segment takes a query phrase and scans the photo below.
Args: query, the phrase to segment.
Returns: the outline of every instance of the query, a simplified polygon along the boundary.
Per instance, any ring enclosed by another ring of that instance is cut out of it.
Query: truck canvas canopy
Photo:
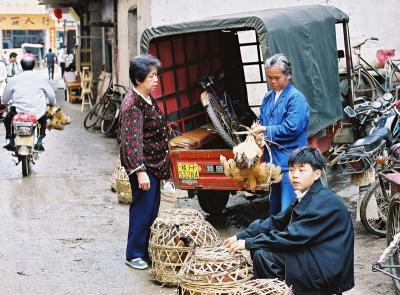
[[[293,82],[296,87],[305,94],[308,99],[310,107],[310,113],[309,136],[313,135],[342,119],[342,108],[340,96],[338,62],[335,23],[348,23],[349,19],[348,15],[335,7],[319,5],[306,5],[293,7],[264,10],[227,15],[196,21],[147,28],[142,35],[140,47],[141,53],[148,53],[152,40],[156,39],[201,32],[231,30],[235,31],[252,30],[256,32],[260,47],[263,61],[272,55],[278,53],[283,53],[291,59],[293,68]]]

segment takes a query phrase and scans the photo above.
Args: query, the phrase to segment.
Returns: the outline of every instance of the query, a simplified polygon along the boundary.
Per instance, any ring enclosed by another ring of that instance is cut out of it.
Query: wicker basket
[[[122,174],[126,174],[125,168],[122,166],[121,165],[119,158],[117,161],[117,165],[114,170],[111,177],[110,186],[112,191],[116,192],[116,179],[118,175]]]
[[[152,267],[149,272],[150,277],[154,280],[167,285],[176,285],[178,281],[177,275],[186,258],[195,246],[217,246],[221,244],[220,238],[218,233],[209,223],[204,220],[200,220],[196,215],[171,215],[167,214],[162,216],[157,217],[151,228],[151,233],[149,241],[149,255],[152,261]]]
[[[164,190],[161,190],[160,203],[160,205],[159,212],[171,210],[175,209],[177,201],[177,198],[176,191],[172,192]]]
[[[253,280],[243,283],[239,290],[238,295],[292,295],[293,293],[291,289],[286,285],[286,283],[281,281],[277,279],[256,279],[258,280]]]
[[[176,216],[180,216],[180,218],[186,218],[189,220],[204,220],[204,216],[197,210],[189,208],[177,208],[171,209],[173,208],[169,208],[164,210],[160,210],[158,216],[161,217],[168,217],[168,218]]]
[[[132,193],[130,184],[128,176],[124,169],[122,174],[122,172],[116,175],[116,183],[115,188],[116,186],[116,192],[119,202],[123,204],[130,204],[132,200]]]
[[[179,283],[178,293],[182,295],[232,295],[237,295],[238,290],[241,285],[252,278],[252,265],[251,260],[241,253],[231,255],[227,250],[222,247],[206,247],[195,249],[188,258],[185,264],[178,273]]]

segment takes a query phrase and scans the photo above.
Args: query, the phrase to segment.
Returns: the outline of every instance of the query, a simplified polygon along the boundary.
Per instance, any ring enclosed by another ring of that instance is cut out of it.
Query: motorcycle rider
[[[12,134],[12,119],[16,114],[21,112],[34,114],[38,120],[40,126],[39,131],[39,135],[35,149],[39,151],[44,151],[43,144],[43,138],[47,135],[45,134],[46,126],[46,118],[45,114],[47,104],[54,105],[56,102],[55,92],[47,80],[39,74],[33,71],[35,64],[35,56],[31,54],[25,54],[21,61],[22,73],[9,79],[1,99],[3,104],[8,104],[9,102],[11,106],[10,110],[4,120],[4,123],[6,131],[6,139],[9,139],[9,143],[3,147],[6,149],[13,151],[15,148],[14,134]]]

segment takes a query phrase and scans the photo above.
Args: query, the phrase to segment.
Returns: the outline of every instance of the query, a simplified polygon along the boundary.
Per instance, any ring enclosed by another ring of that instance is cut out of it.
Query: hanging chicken
[[[262,147],[265,145],[268,150],[270,150],[263,139],[257,138],[249,131],[245,133],[248,134],[244,142],[237,145],[233,148],[234,159],[227,160],[224,156],[220,155],[220,160],[224,167],[224,172],[226,176],[235,179],[240,182],[245,182],[251,190],[255,189],[257,185],[262,188],[268,188],[271,184],[280,182],[282,178],[281,169],[280,167],[276,166],[270,161],[268,164],[261,161],[263,153]]]

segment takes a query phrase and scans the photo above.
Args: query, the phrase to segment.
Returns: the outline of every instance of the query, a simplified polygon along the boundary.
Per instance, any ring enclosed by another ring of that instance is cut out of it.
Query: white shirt
[[[7,73],[7,69],[5,63],[4,63],[0,61],[0,97],[2,97],[4,89],[6,85]]]
[[[301,200],[308,191],[307,189],[306,191],[302,193],[302,192],[297,190],[295,191],[296,197],[300,203]]]
[[[65,49],[61,49],[58,55],[58,60],[60,63],[64,63],[66,62],[67,54]]]
[[[56,103],[55,93],[53,89],[46,78],[37,72],[31,71],[25,71],[9,79],[4,91],[4,93],[1,99],[3,104],[7,104],[9,103],[16,108],[17,112],[28,112],[34,114],[38,119],[45,114],[47,103],[54,104]]]
[[[15,63],[8,63],[7,66],[7,73],[8,77],[13,77],[13,76],[18,74],[22,72],[22,68],[20,64],[17,62],[13,62]],[[13,66],[14,68],[14,74],[12,73],[13,71]]]
[[[279,90],[281,91],[276,91],[275,94],[275,103],[276,103],[281,94],[283,90]]]
[[[147,104],[148,103],[150,105],[152,105],[152,102],[150,97],[145,98],[133,85],[133,90],[145,100]]]

